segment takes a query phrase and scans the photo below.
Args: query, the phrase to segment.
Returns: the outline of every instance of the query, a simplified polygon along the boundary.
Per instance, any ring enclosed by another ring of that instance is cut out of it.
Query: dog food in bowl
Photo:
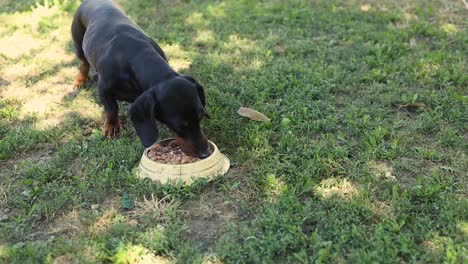
[[[186,155],[176,143],[174,139],[166,145],[162,145],[157,143],[150,147],[147,154],[149,159],[156,162],[167,164],[175,164],[173,165],[182,164],[186,164],[195,162],[199,160],[198,158]]]
[[[174,150],[176,146],[174,143],[170,144],[175,138],[168,138],[160,141],[145,150],[142,156],[138,169],[138,177],[142,179],[148,178],[156,182],[167,183],[183,181],[185,184],[190,185],[195,179],[202,178],[213,179],[218,176],[224,174],[229,170],[230,162],[228,158],[223,154],[219,150],[213,142],[209,141],[209,146],[212,151],[211,155],[204,159],[200,159],[189,157],[190,160],[186,160],[185,162],[192,161],[191,163],[176,163],[182,161],[182,157],[178,162],[178,158],[173,159],[172,155],[166,155],[172,152],[176,156],[180,156],[181,154],[178,149]],[[175,162],[173,163],[164,163],[155,159],[164,159],[164,162]],[[159,145],[156,149],[151,150],[156,144]],[[161,157],[156,158],[157,153]],[[165,148],[165,150],[159,148],[161,147]],[[183,156],[187,157],[184,153]],[[163,156],[166,158],[161,158]]]

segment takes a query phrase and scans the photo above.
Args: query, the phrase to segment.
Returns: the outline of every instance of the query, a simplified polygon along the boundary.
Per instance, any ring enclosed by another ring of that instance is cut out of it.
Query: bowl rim
[[[195,164],[201,164],[202,162],[206,162],[213,158],[215,153],[215,152],[219,152],[219,150],[215,143],[209,140],[208,139],[209,144],[213,147],[213,151],[212,152],[208,157],[204,159],[200,159],[196,161],[191,163],[181,164],[172,164],[162,163],[155,161],[151,160],[148,156],[148,152],[151,147],[145,148],[143,155],[145,159],[146,159],[150,162],[151,162],[158,165],[156,166],[165,166],[169,167],[178,166],[192,166]],[[152,145],[166,141],[173,140],[176,138],[167,138],[157,141]]]

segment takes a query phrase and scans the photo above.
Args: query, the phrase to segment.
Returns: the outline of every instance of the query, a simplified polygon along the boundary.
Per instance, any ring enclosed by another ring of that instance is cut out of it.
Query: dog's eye
[[[185,128],[189,126],[189,123],[186,121],[185,120],[182,124],[183,127]]]

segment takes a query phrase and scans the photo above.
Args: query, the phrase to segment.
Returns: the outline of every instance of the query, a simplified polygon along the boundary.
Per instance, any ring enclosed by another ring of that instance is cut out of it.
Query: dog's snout
[[[201,159],[204,159],[210,156],[211,155],[211,151],[209,149],[206,151],[204,151],[200,153],[197,153],[197,157]]]

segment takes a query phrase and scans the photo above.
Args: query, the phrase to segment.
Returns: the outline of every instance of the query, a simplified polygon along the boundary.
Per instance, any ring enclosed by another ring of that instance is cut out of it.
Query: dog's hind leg
[[[78,10],[75,15],[72,23],[71,30],[74,46],[76,56],[80,59],[81,63],[79,74],[75,77],[74,87],[79,88],[83,86],[85,82],[89,80],[89,73],[90,65],[86,58],[84,54],[83,47],[82,47],[84,35],[87,30],[81,22],[80,14],[82,13]]]

